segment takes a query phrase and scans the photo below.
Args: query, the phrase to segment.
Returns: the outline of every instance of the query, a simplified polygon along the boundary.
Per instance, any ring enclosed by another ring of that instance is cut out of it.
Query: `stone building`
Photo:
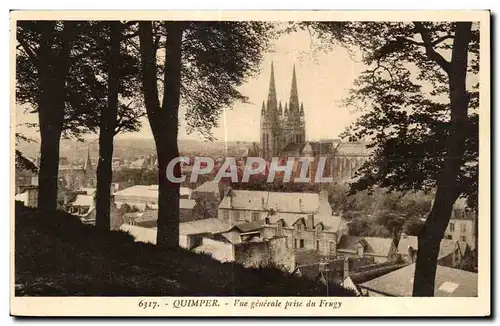
[[[289,101],[283,105],[277,98],[273,63],[271,65],[271,74],[267,100],[262,103],[260,127],[260,156],[268,160],[274,157],[312,157],[311,162],[318,162],[317,158],[323,156],[327,158],[324,176],[334,177],[335,181],[345,181],[354,177],[355,173],[371,155],[372,151],[364,141],[354,142],[343,142],[338,139],[334,139],[315,141],[307,141],[306,136],[305,109],[303,103],[299,99],[295,66],[293,68],[290,96]]]
[[[75,165],[70,162],[67,159],[61,158],[59,166],[59,183],[62,187],[66,189],[77,190],[84,188],[92,188],[96,187],[97,180],[96,179],[96,167],[92,162],[89,149],[87,153],[87,158],[82,166]]]
[[[341,236],[349,233],[346,223],[341,217],[333,215],[325,193],[291,193],[260,191],[230,190],[223,199],[219,206],[218,218],[224,222],[236,227],[231,228],[224,236],[233,243],[248,242],[256,242],[277,237],[284,237],[288,248],[296,251],[307,250],[315,250],[319,255],[333,257],[337,255],[336,248]]]
[[[305,128],[304,108],[303,103],[299,103],[296,74],[294,65],[293,71],[290,96],[289,102],[285,103],[284,108],[281,102],[277,98],[273,64],[271,64],[271,76],[267,101],[262,103],[261,116],[261,121],[260,150],[261,156],[267,159],[279,156],[287,147],[293,144],[304,144],[306,139]]]

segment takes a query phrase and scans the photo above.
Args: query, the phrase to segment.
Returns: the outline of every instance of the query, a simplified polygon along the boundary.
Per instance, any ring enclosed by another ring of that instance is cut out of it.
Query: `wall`
[[[450,219],[450,221],[445,232],[445,238],[450,235],[452,240],[462,241],[461,236],[465,236],[465,240],[471,248],[475,248],[475,239],[474,222],[473,220],[459,219]],[[451,231],[450,224],[454,222],[454,231]],[[465,225],[466,230],[462,233],[462,225]]]
[[[240,232],[236,230],[230,230],[232,231],[222,233],[222,235],[232,243],[234,244],[241,243],[241,241]]]
[[[288,248],[286,237],[281,237],[261,242],[241,243],[234,246],[235,261],[247,267],[253,267],[264,266],[270,264],[272,264],[290,272],[295,268],[295,255],[293,251]]]
[[[196,251],[200,251],[210,254],[213,258],[222,262],[235,261],[235,256],[233,246],[234,245],[207,238],[202,238],[201,246],[194,249]],[[205,251],[202,249],[208,249],[211,251]],[[201,248],[199,249],[197,250],[197,248]]]
[[[123,214],[116,208],[113,201],[111,201],[110,210],[110,229],[113,230],[118,230],[122,223],[122,218]]]
[[[263,219],[267,216],[267,212],[263,211],[247,210],[243,210],[223,209],[222,208],[218,210],[218,218],[224,221],[225,221],[224,212],[225,211],[229,211],[229,220],[226,221],[232,225],[235,225],[247,222],[252,222],[254,221],[253,216],[254,213],[259,213],[258,220]],[[239,213],[239,217],[238,219],[238,215]]]

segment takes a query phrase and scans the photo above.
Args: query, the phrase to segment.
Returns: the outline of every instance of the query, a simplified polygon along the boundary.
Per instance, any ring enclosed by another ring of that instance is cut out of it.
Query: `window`
[[[329,253],[331,254],[335,254],[336,248],[335,242],[334,241],[330,241],[329,244]]]
[[[316,250],[319,250],[320,245],[320,241],[318,240],[316,240]]]
[[[244,221],[244,217],[243,214],[240,214],[240,211],[234,211],[234,220],[237,221]]]
[[[464,236],[460,236],[460,241],[464,241],[465,242],[466,241],[466,237]]]
[[[252,220],[254,221],[258,221],[260,217],[260,213],[258,212],[252,212]]]
[[[282,236],[282,223],[283,222],[279,221],[277,223],[277,236]]]
[[[302,224],[299,223],[297,226],[297,230],[300,231],[302,231]]]
[[[453,232],[455,231],[455,224],[454,223],[450,223],[449,228],[450,226],[450,231]]]
[[[304,239],[300,239],[300,248],[304,248]]]
[[[229,212],[228,210],[224,210],[223,213],[223,220],[227,222],[228,220],[229,222]]]
[[[297,239],[294,239],[294,247],[296,250],[297,246]]]
[[[446,239],[450,239],[451,240],[452,239],[452,235],[446,235]]]
[[[466,231],[467,225],[464,223],[462,223],[461,226],[461,232],[465,233]]]

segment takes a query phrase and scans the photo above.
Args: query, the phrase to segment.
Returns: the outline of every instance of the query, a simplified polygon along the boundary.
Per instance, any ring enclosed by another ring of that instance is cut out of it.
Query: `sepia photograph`
[[[490,11],[349,12],[319,11],[166,11],[148,12],[92,11],[11,11],[11,314],[17,316],[356,316],[447,315],[488,316],[490,312]]]

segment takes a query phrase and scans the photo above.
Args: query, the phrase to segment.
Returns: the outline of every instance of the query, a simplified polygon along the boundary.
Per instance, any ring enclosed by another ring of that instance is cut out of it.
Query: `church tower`
[[[267,103],[263,102],[261,112],[261,133],[260,137],[261,149],[261,157],[270,158],[279,155],[281,140],[281,125],[280,121],[282,106],[278,106],[278,102],[277,98],[273,63],[271,63],[271,72]]]
[[[285,118],[285,124],[284,136],[286,144],[305,144],[305,119],[303,103],[299,102],[297,82],[296,72],[295,65],[293,67],[291,87],[290,96],[288,107],[288,112]]]
[[[273,63],[271,63],[271,74],[267,102],[263,101],[261,110],[260,133],[260,156],[266,159],[279,156],[285,152],[287,145],[293,144],[295,148],[300,148],[305,142],[305,117],[303,104],[299,102],[296,72],[294,64],[293,68],[290,97],[289,101],[283,105],[277,98]]]

